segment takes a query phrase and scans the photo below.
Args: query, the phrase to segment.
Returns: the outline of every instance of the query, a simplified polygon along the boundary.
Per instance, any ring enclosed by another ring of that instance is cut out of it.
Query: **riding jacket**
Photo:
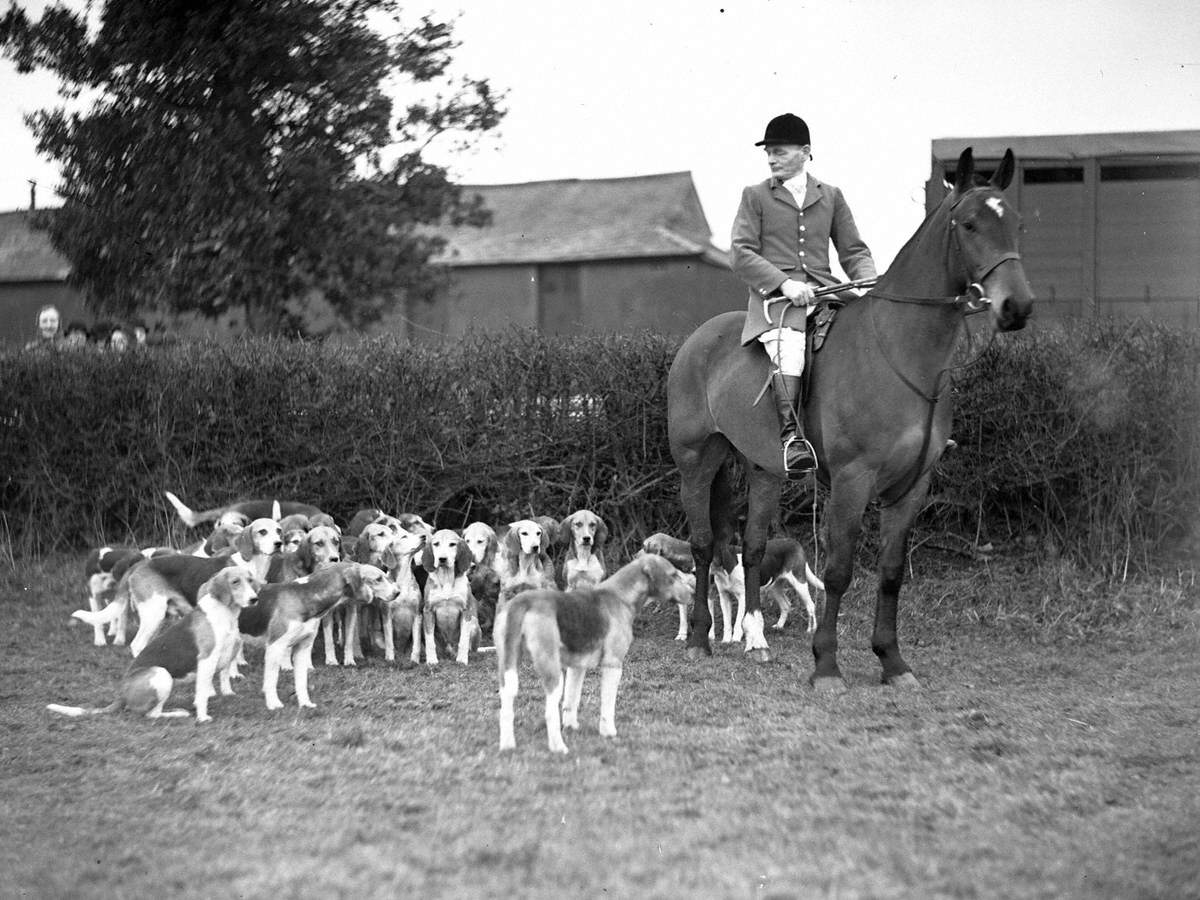
[[[769,305],[770,322],[764,312],[763,298],[776,292],[785,279],[802,280],[817,288],[838,283],[830,269],[829,248],[831,240],[844,273],[853,281],[877,276],[872,254],[861,237],[841,190],[807,175],[803,210],[780,179],[773,177],[744,189],[732,230],[731,255],[732,270],[750,287],[748,309],[741,340],[745,345],[772,328],[780,327],[780,313],[786,311],[783,324],[803,330],[806,311],[782,300]]]

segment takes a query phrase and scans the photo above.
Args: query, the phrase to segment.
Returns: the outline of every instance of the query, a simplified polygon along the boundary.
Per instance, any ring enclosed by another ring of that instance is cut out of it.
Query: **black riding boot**
[[[801,376],[785,375],[776,371],[772,373],[771,384],[781,424],[780,438],[782,443],[784,471],[789,479],[803,479],[808,472],[817,468],[816,454],[811,445],[804,437],[801,419],[798,412],[801,387]]]

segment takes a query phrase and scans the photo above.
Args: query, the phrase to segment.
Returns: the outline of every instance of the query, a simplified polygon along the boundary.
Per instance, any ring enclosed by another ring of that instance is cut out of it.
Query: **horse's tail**
[[[124,705],[122,699],[118,699],[106,707],[78,707],[55,704],[48,704],[46,708],[50,711],[59,714],[72,717],[76,717],[114,713],[120,711]]]
[[[818,578],[810,567],[806,561],[805,566],[805,579],[812,588],[817,590],[824,591],[825,587],[822,581]]]

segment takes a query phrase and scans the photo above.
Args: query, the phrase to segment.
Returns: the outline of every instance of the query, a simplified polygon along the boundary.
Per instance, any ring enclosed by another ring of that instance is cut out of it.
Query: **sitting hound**
[[[536,521],[527,519],[516,521],[510,525],[501,542],[497,557],[497,569],[500,585],[497,608],[501,607],[520,591],[530,589],[556,589],[552,563],[547,553],[550,541],[550,533]]]
[[[258,583],[246,569],[234,566],[222,569],[200,585],[195,609],[155,637],[133,661],[123,676],[116,698],[107,708],[88,708],[48,705],[50,711],[71,716],[117,712],[126,709],[150,718],[188,716],[188,711],[180,709],[168,711],[163,709],[176,680],[195,673],[194,704],[197,722],[211,722],[207,706],[209,698],[214,695],[213,678],[218,675],[221,695],[233,695],[229,669],[239,646],[238,614],[255,599]]]
[[[562,564],[560,584],[566,590],[588,585],[595,585],[606,577],[607,571],[603,550],[608,537],[608,529],[599,516],[590,510],[582,509],[574,512],[561,521],[558,533],[560,543],[566,544],[568,548]]]
[[[278,695],[278,672],[289,662],[294,669],[294,682],[298,707],[314,708],[308,689],[308,674],[312,667],[311,652],[322,618],[339,605],[346,603],[388,602],[396,593],[395,585],[383,571],[373,566],[350,562],[339,562],[330,564],[296,581],[265,585],[260,590],[257,604],[242,611],[239,617],[239,630],[248,638],[265,641],[263,691],[267,709],[278,709],[284,706]]]
[[[457,647],[456,662],[467,666],[471,647],[478,646],[477,611],[468,576],[473,560],[472,554],[460,536],[452,530],[440,529],[426,542],[421,555],[421,563],[427,574],[423,600],[423,621],[426,664],[431,666],[438,665],[438,642],[446,649]]]
[[[601,671],[599,733],[606,737],[615,737],[615,703],[625,657],[632,643],[634,619],[648,600],[683,603],[689,589],[681,573],[662,557],[644,554],[595,586],[567,592],[543,589],[521,592],[498,611],[494,629],[500,696],[500,750],[514,749],[514,704],[518,691],[518,666],[523,642],[545,690],[545,718],[550,752],[567,754],[561,728],[576,729],[585,670],[599,667]]]

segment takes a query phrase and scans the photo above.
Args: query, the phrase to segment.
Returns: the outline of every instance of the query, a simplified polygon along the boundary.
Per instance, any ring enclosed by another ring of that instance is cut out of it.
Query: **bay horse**
[[[841,309],[812,367],[803,421],[818,458],[817,477],[830,488],[824,514],[827,531],[826,604],[812,643],[815,667],[809,683],[820,690],[845,688],[837,661],[837,623],[841,600],[848,588],[864,510],[871,499],[880,498],[879,580],[872,643],[886,685],[917,687],[918,681],[900,654],[895,628],[909,531],[927,496],[931,471],[947,443],[953,414],[948,375],[967,312],[986,310],[996,331],[1019,330],[1031,311],[1033,300],[1017,250],[1018,214],[1003,197],[1016,165],[1010,148],[989,182],[976,176],[971,147],[960,155],[952,188],[904,246],[874,288]],[[686,653],[693,659],[711,655],[707,593],[711,561],[733,537],[732,492],[728,467],[733,453],[740,455],[746,472],[748,509],[743,538],[746,607],[745,652],[757,661],[770,661],[759,595],[759,570],[771,521],[779,507],[784,476],[775,404],[756,403],[769,379],[767,354],[757,345],[741,346],[743,311],[730,311],[704,322],[682,344],[667,375],[669,448],[681,475],[681,497],[696,567],[696,601],[693,605]]]

